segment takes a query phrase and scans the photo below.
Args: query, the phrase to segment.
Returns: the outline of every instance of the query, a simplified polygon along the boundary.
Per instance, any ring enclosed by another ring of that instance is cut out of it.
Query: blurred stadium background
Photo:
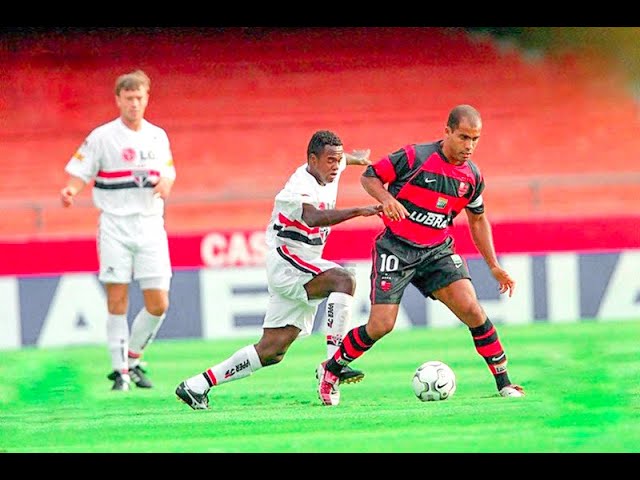
[[[620,214],[637,198],[640,169],[633,153],[638,151],[638,105],[633,95],[633,72],[602,48],[580,49],[573,44],[594,45],[592,38],[607,38],[602,29],[454,29],[450,28],[224,29],[118,29],[25,31],[5,34],[0,55],[3,66],[0,127],[0,150],[6,166],[0,181],[0,233],[3,237],[93,234],[97,215],[85,190],[83,207],[64,212],[58,205],[57,188],[65,181],[64,164],[91,128],[117,115],[112,98],[113,80],[120,72],[140,66],[150,74],[154,88],[147,116],[168,130],[180,176],[166,214],[171,233],[231,227],[253,228],[265,224],[273,197],[294,165],[304,160],[307,139],[315,128],[335,128],[348,148],[371,148],[374,160],[409,141],[430,140],[441,134],[443,121],[452,104],[470,103],[478,107],[485,119],[482,145],[475,156],[491,186],[487,193],[493,219]],[[355,171],[343,179],[341,200],[352,205],[366,200]],[[621,53],[627,43],[610,32],[609,39]]]
[[[524,299],[509,306],[494,297],[492,284],[464,228],[464,215],[455,221],[458,246],[469,257],[484,299],[495,305],[498,322],[519,322],[638,317],[637,288],[617,279],[638,266],[639,231],[636,204],[640,196],[638,74],[634,59],[640,29],[632,28],[254,28],[11,28],[2,32],[0,55],[0,154],[4,162],[0,185],[0,296],[10,305],[0,347],[101,342],[105,315],[96,278],[95,232],[97,216],[88,187],[72,210],[60,207],[58,193],[65,180],[64,165],[92,128],[117,116],[113,98],[113,80],[124,71],[142,67],[152,77],[152,95],[146,117],[167,129],[179,175],[165,212],[176,276],[172,297],[172,312],[160,336],[212,338],[244,331],[256,333],[266,300],[262,268],[264,231],[275,195],[292,170],[305,160],[306,145],[312,132],[323,127],[337,131],[348,149],[371,148],[373,161],[409,142],[439,139],[450,107],[460,103],[474,104],[484,116],[483,138],[474,158],[486,176],[488,213],[494,225],[497,251],[520,277]],[[326,250],[329,258],[352,263],[359,276],[363,312],[358,321],[366,320],[369,249],[380,219],[368,217],[337,226]],[[366,204],[371,201],[359,185],[360,168],[349,168],[341,181],[339,206]],[[434,324],[447,314],[408,299],[408,325]],[[82,297],[62,295],[68,284],[93,292]],[[231,304],[226,321],[219,320],[221,310],[208,304]],[[570,294],[554,294],[560,284],[573,286]],[[60,338],[44,340],[48,330],[56,330]],[[51,322],[62,322],[63,328],[46,329]],[[69,336],[66,321],[77,334]]]

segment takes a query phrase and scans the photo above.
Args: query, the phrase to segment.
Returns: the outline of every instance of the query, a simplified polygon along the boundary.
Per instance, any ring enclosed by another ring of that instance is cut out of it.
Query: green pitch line
[[[210,411],[193,411],[175,398],[174,389],[181,380],[205,369],[255,339],[241,339],[213,341],[158,341],[150,346],[145,357],[155,389],[112,393],[108,379],[109,363],[106,346],[10,351],[0,353],[0,452],[443,452],[640,452],[640,321],[498,326],[502,341],[508,353],[511,379],[523,385],[528,395],[520,400],[497,397],[494,382],[465,328],[395,330],[353,365],[367,373],[362,383],[342,386],[342,403],[334,408],[321,406],[316,396],[314,369],[325,353],[324,338],[318,334],[295,341],[283,363],[259,371],[250,377],[212,390]],[[410,379],[416,367],[431,358],[449,363],[458,378],[456,395],[447,401],[422,403],[413,396]]]

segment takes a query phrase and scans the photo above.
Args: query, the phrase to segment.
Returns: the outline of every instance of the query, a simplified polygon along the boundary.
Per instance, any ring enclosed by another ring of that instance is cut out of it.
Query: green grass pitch
[[[0,453],[26,453],[212,452],[235,453],[434,452],[438,453],[481,452],[640,452],[640,321],[583,322],[567,324],[498,325],[499,334],[507,352],[511,379],[523,385],[528,395],[518,400],[498,397],[493,380],[483,360],[476,354],[467,328],[424,328],[394,331],[353,364],[367,373],[362,383],[343,386],[340,406],[323,407],[317,398],[314,369],[326,352],[322,335],[301,338],[293,344],[282,364],[262,369],[247,378],[212,389],[210,411],[194,411],[176,399],[174,391],[179,381],[206,369],[257,338],[209,341],[197,340],[158,340],[148,348],[145,359],[155,388],[147,390],[133,388],[130,392],[112,392],[107,378],[109,363],[106,346],[36,349],[0,352]],[[447,362],[457,375],[458,387],[454,396],[446,401],[421,403],[411,390],[411,377],[418,364],[431,359]]]

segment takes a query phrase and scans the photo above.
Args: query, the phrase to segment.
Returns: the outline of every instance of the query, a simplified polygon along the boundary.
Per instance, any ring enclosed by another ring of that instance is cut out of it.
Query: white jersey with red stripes
[[[276,196],[270,222],[266,231],[266,242],[269,249],[275,249],[279,247],[286,247],[286,251],[292,254],[305,259],[313,259],[321,257],[328,236],[330,232],[330,227],[309,227],[302,218],[303,204],[309,204],[319,209],[335,209],[339,179],[346,166],[346,159],[343,154],[338,173],[333,181],[324,185],[320,185],[312,174],[308,172],[306,163],[297,168],[284,187]]]
[[[153,187],[161,176],[175,179],[176,174],[169,140],[165,130],[143,119],[140,131],[130,130],[119,118],[93,129],[66,165],[65,171],[88,182],[95,180],[93,188],[93,200],[96,207],[104,212],[118,216],[135,214],[150,215],[162,215],[164,210],[164,199],[154,197]]]

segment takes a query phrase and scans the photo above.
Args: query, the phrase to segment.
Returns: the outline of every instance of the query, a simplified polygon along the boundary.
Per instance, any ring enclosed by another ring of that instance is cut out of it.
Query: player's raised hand
[[[371,150],[369,149],[354,149],[350,154],[346,154],[347,156],[348,164],[357,165],[370,165],[371,163],[369,156],[370,156]]]

